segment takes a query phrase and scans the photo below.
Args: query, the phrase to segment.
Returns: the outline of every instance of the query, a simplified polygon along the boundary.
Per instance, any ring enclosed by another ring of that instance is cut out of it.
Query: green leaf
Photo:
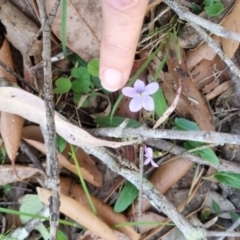
[[[99,75],[99,59],[95,59],[97,58],[93,59],[88,63],[87,68],[89,73],[94,77],[98,77]]]
[[[78,104],[81,97],[84,93],[75,93],[77,92],[74,93],[73,102],[76,104]]]
[[[178,126],[180,131],[180,129],[182,130],[195,131],[199,131],[199,129],[196,123],[183,118],[175,118],[174,123],[175,121],[176,126]]]
[[[193,122],[183,118],[175,118],[174,123],[175,121],[176,126],[172,128],[175,130],[184,130],[195,131],[199,131],[199,129],[196,123]],[[196,155],[200,155],[200,157],[209,162],[215,164],[219,163],[219,159],[218,158],[212,149],[208,148],[204,148],[204,149],[193,151],[195,152],[191,152]],[[184,148],[188,150],[190,150],[204,145],[204,143],[195,141],[186,141],[184,144]]]
[[[230,215],[233,222],[237,221],[239,219],[239,215],[238,214],[234,212],[230,212]]]
[[[72,85],[71,81],[67,78],[62,78],[64,77],[57,79],[55,82],[56,87],[53,92],[55,93],[53,94],[63,94],[69,92],[70,88],[71,90]]]
[[[58,134],[56,138],[58,151],[61,152],[59,153],[63,152],[63,151],[65,148],[67,144],[66,140],[59,135]]]
[[[131,183],[130,182],[126,182],[121,192],[119,197],[116,202],[114,207],[114,211],[118,213],[123,211],[126,210],[129,205],[133,203],[133,202],[136,198],[138,195],[138,191],[136,187]]]
[[[88,99],[86,99],[83,103],[81,107],[89,107],[90,104]]]
[[[31,214],[35,214],[39,213],[39,211],[43,208],[43,204],[40,200],[38,195],[32,194],[28,194],[24,195],[23,199],[22,199],[19,211],[22,212],[30,213]],[[28,221],[32,219],[32,217],[21,215],[20,218],[22,222],[23,223],[27,223]]]
[[[87,67],[88,62],[87,62],[79,56],[78,55],[74,53],[75,54],[70,55],[70,60],[75,67],[76,65],[79,66]]]
[[[207,14],[212,17],[215,16],[219,15],[224,9],[224,5],[221,3],[215,3],[215,4],[207,6],[204,7],[206,8],[204,8]]]
[[[7,184],[4,184],[3,187],[4,193],[6,193],[10,192],[11,188],[11,185]]]
[[[219,163],[219,159],[218,158],[212,149],[208,148],[204,148],[204,149],[193,151],[192,154],[197,155],[198,155],[203,159],[213,164],[215,164]],[[204,145],[203,143],[191,141],[188,141],[184,143],[184,148],[188,150],[190,150]]]
[[[59,229],[57,229],[57,240],[68,240],[68,238],[66,234]]]
[[[87,93],[89,92],[89,88],[91,83],[90,79],[90,75],[85,67],[78,67],[80,68],[76,68],[72,69],[72,76],[73,76],[77,78],[76,80],[72,82],[72,89],[74,92],[83,93]]]
[[[101,117],[98,117],[94,119],[94,122],[97,124],[101,127],[117,127],[122,123],[123,123],[126,118],[122,117],[114,116],[112,118],[109,116],[105,116]],[[130,118],[127,124],[127,127],[138,128],[136,127],[141,127],[141,124],[135,120],[131,119]]]
[[[219,207],[218,203],[213,200],[212,201],[212,207],[214,211],[218,216],[221,212],[220,205]]]
[[[85,76],[89,76],[89,80],[90,78],[90,74],[88,72],[87,68],[82,66],[78,67],[76,69],[76,67],[71,70],[71,73],[72,77],[79,79],[83,79]]]
[[[212,149],[208,148],[204,148],[206,149],[199,150],[198,152],[201,157],[202,158],[207,161],[214,164],[218,164],[219,163],[219,159],[218,158]]]
[[[231,187],[238,189],[240,189],[240,174],[235,173],[231,172],[226,172],[222,171],[220,172],[216,172],[218,173],[214,174],[214,178],[218,180],[220,182]]]
[[[201,219],[206,220],[209,218],[210,214],[211,214],[210,209],[206,208],[204,209],[203,210],[201,214]]]
[[[157,91],[157,92],[152,95],[154,102],[155,107],[155,111],[159,118],[160,117],[161,117],[166,110],[167,110],[168,106],[166,102],[166,100],[161,89],[159,88]]]

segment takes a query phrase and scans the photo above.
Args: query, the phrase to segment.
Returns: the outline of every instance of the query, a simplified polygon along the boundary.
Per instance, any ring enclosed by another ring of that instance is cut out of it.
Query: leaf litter
[[[154,107],[164,109],[163,115],[159,117],[159,110],[151,112],[144,109],[134,113],[129,109],[130,99],[125,96],[119,104],[115,115],[110,119],[110,113],[122,91],[112,94],[101,88],[97,70],[102,26],[101,21],[101,7],[99,1],[93,0],[88,3],[84,1],[68,1],[67,10],[67,48],[78,55],[73,65],[73,61],[62,60],[68,67],[69,71],[60,67],[57,71],[55,88],[56,110],[55,120],[57,133],[66,141],[66,147],[62,153],[58,153],[58,159],[61,166],[61,203],[60,210],[64,219],[73,221],[90,230],[90,239],[94,239],[94,235],[104,239],[145,239],[149,236],[159,237],[164,226],[156,227],[156,221],[160,224],[170,222],[163,215],[152,208],[147,199],[138,194],[142,199],[139,206],[139,198],[119,214],[114,211],[114,206],[122,192],[124,177],[110,171],[99,160],[83,151],[80,146],[96,147],[103,146],[114,148],[119,158],[124,158],[138,166],[139,162],[139,146],[136,139],[104,139],[94,137],[88,133],[88,128],[121,126],[117,117],[122,117],[121,124],[128,118],[133,127],[139,126],[170,129],[174,127],[174,119],[184,118],[196,124],[202,130],[236,133],[231,127],[231,122],[237,122],[239,105],[234,105],[228,100],[233,98],[234,92],[230,76],[223,61],[192,31],[184,32],[188,25],[179,31],[180,23],[176,22],[173,28],[153,18],[159,12],[167,11],[168,22],[174,17],[161,1],[157,1],[146,14],[145,23],[152,24],[148,29],[143,29],[137,53],[132,76],[140,69],[150,52],[155,49],[158,38],[163,39],[163,46],[143,73],[138,77],[146,86],[154,81],[160,86],[163,96],[158,96],[159,103],[154,100]],[[10,199],[6,191],[13,191],[14,184],[19,185],[24,181],[30,184],[21,194],[26,197],[29,190],[46,205],[50,193],[43,185],[46,175],[18,148],[22,137],[30,146],[30,150],[38,158],[44,169],[46,165],[44,142],[40,128],[31,124],[38,124],[44,132],[45,118],[45,110],[41,95],[34,96],[29,89],[0,67],[0,101],[1,119],[0,130],[4,145],[1,149],[0,181],[3,195]],[[176,198],[187,204],[189,213],[203,223],[207,223],[215,230],[220,223],[222,227],[228,228],[224,215],[233,222],[231,212],[237,211],[236,202],[232,202],[230,197],[240,193],[232,188],[238,186],[237,176],[232,174],[227,171],[213,174],[208,178],[207,172],[211,170],[207,163],[203,166],[195,165],[187,158],[173,155],[170,150],[159,155],[160,149],[144,139],[146,146],[152,149],[151,158],[157,159],[158,167],[146,166],[144,176],[162,193],[179,192]],[[38,6],[27,0],[17,7],[10,1],[0,1],[0,19],[7,29],[7,39],[0,50],[0,60],[17,72],[24,72],[24,77],[32,83],[37,79],[35,86],[38,92],[42,92],[42,73],[38,70],[35,74],[29,69],[41,63],[41,41],[38,34]],[[239,33],[238,1],[222,1],[225,7],[219,18],[206,16],[209,21],[218,23],[230,30]],[[69,154],[69,143],[78,146],[77,156],[81,171],[91,193],[98,214],[96,217],[91,211],[86,196],[78,181],[76,168]],[[73,101],[74,95],[71,72],[74,67],[80,67],[86,72],[88,80],[86,93],[80,94],[78,104]],[[239,61],[239,42],[212,36],[228,57],[235,58],[235,62]],[[61,14],[59,9],[52,26],[52,52],[61,53]],[[229,148],[232,153],[237,151],[233,145],[227,148],[209,146],[212,155],[206,155],[215,159],[222,157],[229,160]],[[196,204],[190,200],[200,196],[200,186],[211,181],[211,199],[205,190],[205,203],[196,210]],[[68,228],[63,234],[69,233],[73,236],[84,237],[84,231],[79,228],[60,225],[61,230]],[[12,55],[16,50],[22,54],[23,69],[16,69]],[[143,214],[141,220],[143,225],[139,234],[137,227],[142,225],[135,218],[140,208]],[[5,16],[10,9],[14,10],[18,21],[12,24],[13,18]],[[21,210],[16,203],[12,206],[4,201],[4,208]],[[48,13],[54,4],[54,0],[45,2]],[[176,145],[187,146],[182,141],[172,142],[172,149]],[[6,87],[2,78],[7,79],[8,85],[14,83],[14,87]],[[87,62],[95,60],[93,68],[87,67]],[[226,192],[226,188],[230,189],[225,196],[220,195],[221,191]],[[33,233],[31,230],[25,238],[29,240]],[[218,185],[217,179],[229,186]],[[116,231],[122,232],[124,236],[115,235]],[[62,66],[52,63],[53,69]],[[9,48],[7,40],[16,48]],[[233,161],[240,161],[235,153]],[[41,209],[31,214],[41,214]],[[228,213],[220,214],[216,209]],[[9,230],[11,235],[11,229],[4,229],[6,234]],[[198,153],[203,153],[204,149],[199,149]],[[177,234],[169,231],[169,236]],[[43,221],[43,226],[46,227],[47,221]],[[19,227],[29,223],[22,222]],[[208,216],[206,209],[211,209]],[[23,90],[16,87],[17,83]],[[3,157],[6,150],[7,157]],[[181,197],[180,193],[187,193]],[[210,199],[206,205],[206,198]],[[161,64],[163,71],[159,70]],[[225,200],[227,195],[230,200]],[[179,78],[181,82],[181,89],[179,83]],[[9,222],[8,226],[14,223]]]

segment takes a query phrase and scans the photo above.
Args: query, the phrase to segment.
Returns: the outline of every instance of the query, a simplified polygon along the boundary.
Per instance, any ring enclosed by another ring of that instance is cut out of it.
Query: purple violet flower
[[[145,146],[144,149],[145,153],[144,155],[146,158],[145,162],[144,160],[144,165],[146,165],[150,163],[153,167],[158,167],[158,165],[154,162],[153,157],[153,152],[152,148],[148,147]]]
[[[122,89],[122,93],[126,96],[132,98],[133,98],[130,102],[130,103],[129,107],[130,111],[135,112],[139,111],[142,108],[146,109],[148,111],[153,111],[154,109],[154,103],[153,99],[150,95],[154,93],[158,90],[159,87],[158,83],[154,82],[149,84],[145,86],[145,83],[142,81],[138,79],[139,80],[136,80],[133,87],[125,87]]]

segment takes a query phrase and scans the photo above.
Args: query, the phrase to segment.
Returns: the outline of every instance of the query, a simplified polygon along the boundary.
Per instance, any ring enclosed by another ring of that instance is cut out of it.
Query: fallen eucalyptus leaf
[[[3,111],[19,115],[28,120],[39,124],[42,128],[46,128],[45,106],[43,100],[23,90],[17,88],[7,87],[0,87],[0,111]],[[65,120],[57,112],[54,117],[56,126],[56,132],[62,137],[69,143],[78,146],[83,146],[94,147],[105,146],[115,148],[122,146],[131,144],[137,141],[136,140],[124,142],[118,142],[102,140],[94,137],[84,130],[76,126]]]

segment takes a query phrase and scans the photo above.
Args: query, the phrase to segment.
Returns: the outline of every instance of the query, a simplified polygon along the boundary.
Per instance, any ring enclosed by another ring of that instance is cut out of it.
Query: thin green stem
[[[97,211],[95,207],[93,202],[86,185],[80,168],[79,165],[76,155],[73,145],[70,145],[71,153],[71,157],[73,158],[74,162],[75,165],[78,173],[79,178],[83,188],[85,194],[88,200],[88,202],[91,208],[93,213],[96,215],[97,215]]]
[[[23,212],[18,211],[10,209],[8,209],[0,207],[0,212],[14,215],[23,216],[34,218],[35,218],[46,220],[50,220],[48,219],[50,218],[46,217],[39,215]],[[78,226],[80,225],[75,224],[75,223],[60,219],[59,222],[62,224],[75,227],[81,228],[83,228]]]

